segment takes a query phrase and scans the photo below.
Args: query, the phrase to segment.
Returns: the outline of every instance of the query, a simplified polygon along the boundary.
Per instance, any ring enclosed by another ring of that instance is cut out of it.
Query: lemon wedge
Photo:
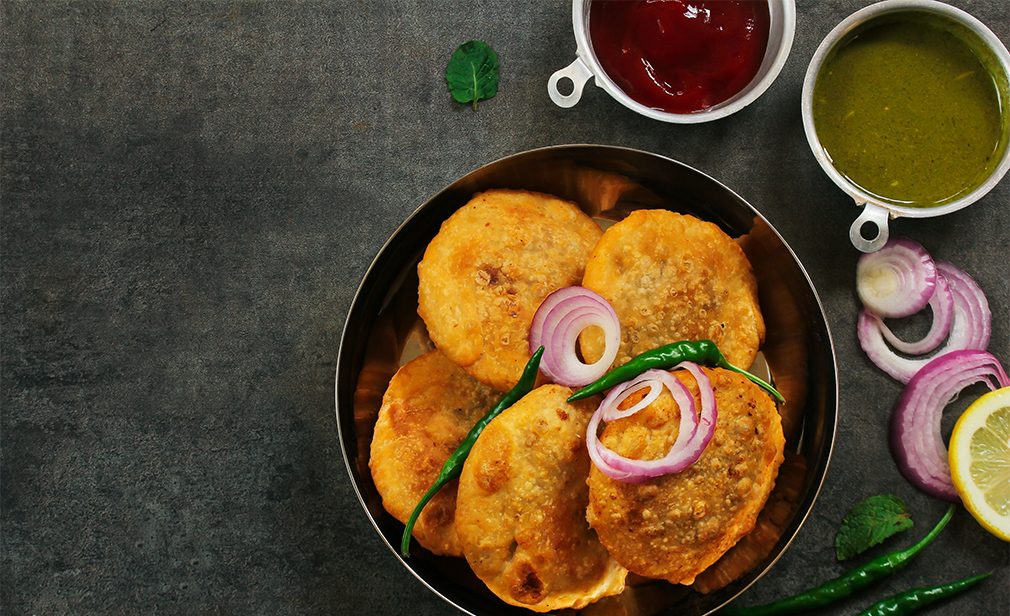
[[[1005,541],[1010,541],[1010,387],[1005,387],[984,395],[971,404],[958,420],[953,431],[949,447],[949,461],[954,486],[968,510],[986,530]]]

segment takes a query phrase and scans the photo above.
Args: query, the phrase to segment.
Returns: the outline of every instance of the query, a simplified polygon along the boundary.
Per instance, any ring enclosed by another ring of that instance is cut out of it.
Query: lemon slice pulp
[[[981,525],[994,535],[1005,541],[1010,541],[1010,386],[986,394],[973,402],[957,421],[950,441],[949,458],[953,484],[966,507]]]

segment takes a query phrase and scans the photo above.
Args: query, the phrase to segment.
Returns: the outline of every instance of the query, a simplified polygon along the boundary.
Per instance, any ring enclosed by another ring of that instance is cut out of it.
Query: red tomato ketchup
[[[646,106],[671,113],[689,113],[703,110],[730,98],[744,88],[756,74],[762,62],[768,42],[770,17],[767,0],[653,0],[639,1],[617,0],[593,0],[590,6],[589,27],[594,52],[607,75],[631,98]]]

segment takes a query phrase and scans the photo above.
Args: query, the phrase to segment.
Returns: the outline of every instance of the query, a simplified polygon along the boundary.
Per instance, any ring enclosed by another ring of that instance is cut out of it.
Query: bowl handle
[[[888,222],[890,215],[888,210],[871,203],[865,203],[862,214],[851,224],[849,235],[852,244],[859,250],[865,253],[875,252],[885,245],[889,237]],[[877,231],[875,237],[865,238],[862,234],[862,227],[868,223],[875,227]]]
[[[580,58],[576,58],[570,65],[553,73],[548,82],[547,89],[551,99],[558,107],[569,108],[577,104],[581,97],[584,85],[593,74]],[[559,81],[564,78],[570,79],[573,84],[573,91],[567,95],[562,94],[557,87]]]

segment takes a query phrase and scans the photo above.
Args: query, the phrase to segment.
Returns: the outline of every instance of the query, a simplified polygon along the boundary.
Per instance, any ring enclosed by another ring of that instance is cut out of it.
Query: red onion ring
[[[936,349],[948,336],[953,322],[954,307],[953,295],[943,274],[936,277],[936,289],[929,302],[932,314],[932,323],[929,331],[922,339],[912,342],[907,342],[897,337],[882,319],[878,325],[885,340],[897,351],[910,355],[918,355],[928,353]]]
[[[648,371],[649,378],[644,381],[640,379],[618,387],[611,391],[594,413],[587,427],[587,448],[593,462],[601,472],[616,480],[631,483],[638,483],[654,477],[679,472],[687,468],[699,459],[713,436],[718,415],[717,407],[710,380],[700,367],[691,362],[683,362],[673,369],[682,368],[691,373],[698,383],[701,401],[700,415],[696,418],[693,397],[684,385],[669,373],[657,370]],[[611,417],[617,418],[630,416],[645,406],[640,403],[622,411],[616,407],[630,395],[648,385],[654,379],[669,389],[680,409],[680,427],[676,441],[666,455],[661,458],[652,460],[636,460],[622,456],[602,444],[597,433],[601,420]]]
[[[908,239],[896,239],[890,241],[879,251],[862,255],[857,264],[857,292],[866,309],[880,317],[904,317],[912,315],[925,307],[935,292],[937,272],[933,260],[921,245]]]
[[[969,318],[959,323],[955,314],[955,318],[950,337],[961,336],[967,341],[964,348],[979,349],[987,349],[991,334],[991,313],[986,296],[975,280],[970,275],[951,264],[946,262],[939,261],[936,263],[938,271],[946,280],[954,297],[955,305],[961,304]],[[959,331],[959,327],[965,331]]]
[[[956,350],[935,358],[915,374],[909,382],[895,406],[891,421],[890,439],[892,451],[901,472],[906,479],[923,491],[940,499],[956,502],[960,500],[951,481],[947,450],[941,436],[941,417],[944,409],[963,388],[976,383],[983,383],[992,390],[1010,385],[1010,379],[998,360],[988,352],[980,350]]]
[[[867,309],[861,312],[857,326],[857,334],[860,345],[870,360],[882,370],[897,380],[906,383],[921,369],[932,360],[952,351],[968,349],[986,349],[991,333],[991,312],[984,294],[976,282],[967,274],[949,263],[936,262],[937,273],[944,278],[951,293],[953,301],[952,322],[949,335],[946,341],[933,356],[924,358],[908,358],[900,356],[887,346],[881,320]]]
[[[604,298],[584,287],[573,286],[557,290],[546,297],[536,312],[530,328],[529,339],[531,352],[541,346],[545,347],[540,367],[541,371],[556,383],[570,387],[580,387],[596,380],[608,370],[616,357],[620,343],[620,324],[616,313]],[[586,327],[597,326],[604,331],[605,347],[602,357],[592,364],[585,364],[576,354],[577,337]]]
[[[649,370],[642,374],[636,380],[611,389],[601,403],[603,408],[602,419],[608,421],[629,417],[658,399],[666,380],[655,373],[669,374],[664,371],[658,370]],[[627,409],[620,409],[620,404],[629,397],[646,387],[650,389],[649,393],[640,401]],[[693,398],[691,398],[692,412],[693,410]]]
[[[599,448],[603,447],[598,438],[588,438],[589,434],[596,435],[600,420],[611,421],[630,416],[647,406],[661,394],[663,386],[666,386],[681,410],[680,425],[678,433],[678,442],[683,434],[686,438],[695,432],[697,428],[696,408],[694,398],[683,384],[667,371],[654,369],[645,372],[637,378],[612,388],[599,406],[587,427],[587,449],[592,460],[601,471],[613,478],[629,482],[638,482],[645,479],[635,479],[632,473],[615,468],[603,459]],[[623,401],[644,387],[649,387],[650,391],[643,399],[628,409],[620,410],[619,406]]]

